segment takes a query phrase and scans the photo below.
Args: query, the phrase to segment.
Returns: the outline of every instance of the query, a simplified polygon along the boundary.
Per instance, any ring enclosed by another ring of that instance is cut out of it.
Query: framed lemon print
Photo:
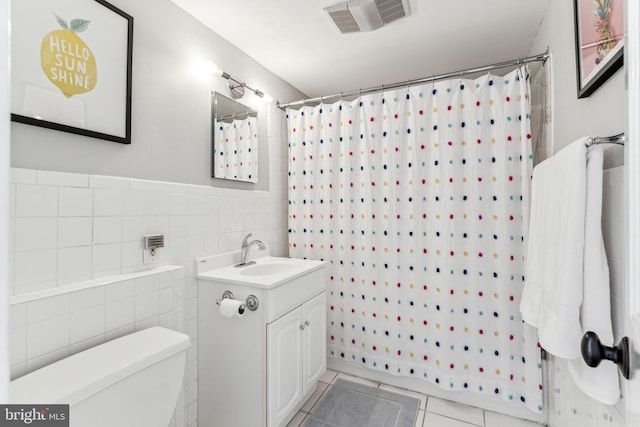
[[[16,122],[127,144],[131,144],[131,103],[133,18],[104,0],[18,0],[11,4],[11,119]]]

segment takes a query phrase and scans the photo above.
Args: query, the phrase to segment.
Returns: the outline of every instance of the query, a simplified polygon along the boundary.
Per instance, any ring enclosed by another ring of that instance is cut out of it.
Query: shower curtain
[[[327,287],[329,356],[392,374],[420,378],[450,391],[469,390],[542,412],[541,362],[535,332],[521,321],[518,307],[522,288],[532,162],[529,87],[526,67],[501,77],[487,74],[475,80],[455,79],[362,96],[354,100],[287,110],[289,141],[289,244],[291,257],[328,260],[329,280]]]
[[[258,150],[258,130],[257,117],[248,116],[242,119],[221,120],[215,122],[215,128],[216,140],[214,156],[215,156],[215,176],[221,178],[242,180],[245,181],[257,181]]]

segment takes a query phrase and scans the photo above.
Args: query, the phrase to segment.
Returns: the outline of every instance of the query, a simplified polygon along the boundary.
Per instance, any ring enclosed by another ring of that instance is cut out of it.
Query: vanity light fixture
[[[245,83],[235,78],[228,73],[224,71],[220,68],[217,65],[213,64],[213,72],[217,74],[221,77],[227,80],[228,87],[230,95],[233,99],[239,99],[243,97],[245,93],[245,89],[252,91],[255,95],[261,98],[266,102],[272,102],[273,98],[269,95],[257,89],[252,88]]]

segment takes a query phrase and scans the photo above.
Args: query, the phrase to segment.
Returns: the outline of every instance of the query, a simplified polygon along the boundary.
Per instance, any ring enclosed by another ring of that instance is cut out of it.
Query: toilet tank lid
[[[191,345],[188,335],[161,327],[153,327],[121,337],[73,355],[25,375],[11,382],[9,386],[9,403],[74,404],[140,370],[187,349]]]

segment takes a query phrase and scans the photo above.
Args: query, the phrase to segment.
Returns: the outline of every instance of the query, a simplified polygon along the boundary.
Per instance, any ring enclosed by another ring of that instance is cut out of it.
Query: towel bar
[[[607,143],[611,143],[620,145],[624,145],[625,141],[625,134],[621,133],[612,136],[606,137],[589,137],[585,143],[585,146],[588,147],[595,145]]]

